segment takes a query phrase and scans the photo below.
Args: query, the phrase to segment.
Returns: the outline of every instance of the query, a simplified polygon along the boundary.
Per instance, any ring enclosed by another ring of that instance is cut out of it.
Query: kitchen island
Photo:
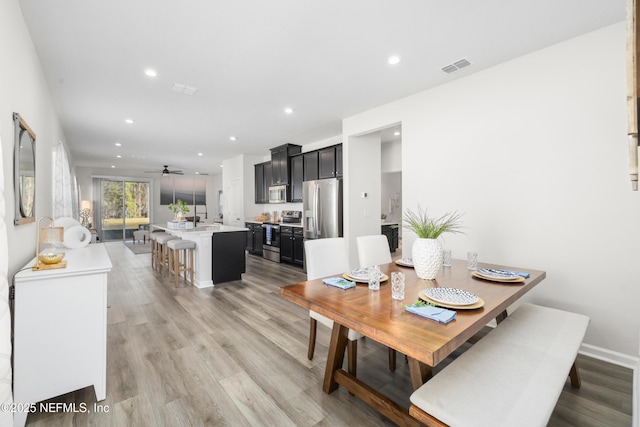
[[[241,274],[246,271],[245,249],[247,228],[227,225],[213,224],[200,224],[193,229],[173,229],[159,225],[152,225],[152,229],[159,229],[183,239],[192,241],[196,243],[195,254],[194,279],[194,285],[199,288],[212,287],[216,284],[241,279]]]

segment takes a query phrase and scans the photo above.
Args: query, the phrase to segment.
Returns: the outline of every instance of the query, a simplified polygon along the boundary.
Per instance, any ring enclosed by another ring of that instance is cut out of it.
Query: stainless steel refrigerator
[[[313,239],[337,237],[343,237],[342,179],[331,178],[312,181],[305,181],[303,184],[303,226],[305,239]]]

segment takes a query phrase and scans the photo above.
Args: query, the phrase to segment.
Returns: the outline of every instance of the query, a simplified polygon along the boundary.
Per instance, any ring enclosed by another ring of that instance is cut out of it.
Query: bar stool
[[[157,247],[156,252],[157,257],[156,260],[156,269],[163,274],[170,269],[170,259],[168,253],[167,242],[174,240],[180,240],[180,238],[176,236],[167,233],[163,235],[156,236],[156,243]]]
[[[151,233],[149,238],[151,246],[151,265],[154,270],[158,268],[157,266],[158,258],[159,258],[158,249],[159,247],[156,240],[156,237],[162,235],[168,235],[168,233],[160,231],[155,231]]]
[[[167,242],[167,246],[169,253],[169,273],[175,275],[175,287],[178,288],[178,281],[181,273],[184,273],[185,282],[189,282],[193,285],[194,279],[194,265],[195,261],[194,252],[196,246],[195,242],[187,240],[182,239],[178,240],[171,240]],[[188,279],[188,275],[190,275],[190,281]]]

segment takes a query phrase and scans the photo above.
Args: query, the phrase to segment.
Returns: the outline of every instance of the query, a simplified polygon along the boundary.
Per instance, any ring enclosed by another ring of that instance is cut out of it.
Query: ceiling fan
[[[164,169],[160,171],[156,170],[157,171],[145,171],[145,173],[161,173],[163,177],[164,176],[167,176],[171,174],[183,175],[184,173],[183,171],[179,170],[170,170],[168,169],[168,165],[164,165]]]

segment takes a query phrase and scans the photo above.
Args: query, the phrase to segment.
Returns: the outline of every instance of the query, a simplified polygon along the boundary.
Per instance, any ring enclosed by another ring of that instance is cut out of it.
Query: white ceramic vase
[[[442,248],[441,244],[437,239],[421,238],[417,238],[413,244],[412,249],[412,259],[415,271],[417,276],[422,279],[433,280],[439,271],[443,261]]]

